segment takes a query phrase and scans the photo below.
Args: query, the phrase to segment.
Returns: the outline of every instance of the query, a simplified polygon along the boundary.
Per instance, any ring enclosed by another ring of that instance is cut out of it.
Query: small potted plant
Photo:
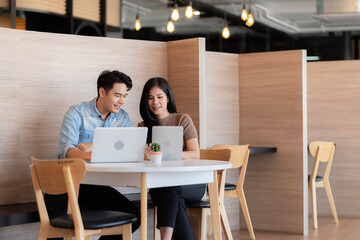
[[[151,152],[150,153],[150,158],[152,162],[157,163],[161,163],[162,156],[163,152],[162,153],[160,144],[155,142],[156,143],[152,143],[150,147]]]

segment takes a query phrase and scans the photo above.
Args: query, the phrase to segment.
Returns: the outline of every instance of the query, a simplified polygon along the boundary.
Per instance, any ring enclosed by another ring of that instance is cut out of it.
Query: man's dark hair
[[[126,86],[128,92],[132,87],[132,81],[130,77],[124,73],[120,72],[116,70],[112,71],[106,70],[102,72],[101,72],[98,78],[97,83],[97,87],[98,97],[99,95],[99,89],[103,87],[106,92],[106,95],[113,87],[115,82],[116,83],[124,83]]]

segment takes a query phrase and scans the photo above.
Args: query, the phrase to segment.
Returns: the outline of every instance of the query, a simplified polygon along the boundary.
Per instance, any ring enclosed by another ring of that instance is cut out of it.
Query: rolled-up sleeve
[[[68,157],[66,156],[68,151],[73,148],[77,148],[77,147],[79,140],[79,134],[81,123],[81,117],[79,113],[75,108],[71,107],[67,112],[64,117],[60,132],[59,148],[58,157],[59,159],[63,159]]]

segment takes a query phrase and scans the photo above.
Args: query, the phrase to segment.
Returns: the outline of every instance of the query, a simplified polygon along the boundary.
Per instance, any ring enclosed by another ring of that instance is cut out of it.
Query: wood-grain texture
[[[199,38],[191,39],[175,41],[167,43],[168,69],[168,79],[174,94],[178,112],[186,113],[190,115],[194,123],[199,135],[200,147],[204,148],[206,145],[206,132],[205,128],[206,124],[205,122],[199,123],[201,121],[205,121],[205,102],[204,104],[205,94],[201,92],[204,91],[205,77],[205,39]],[[203,117],[199,116],[203,113]]]
[[[258,146],[277,146],[277,153],[271,154],[263,154],[250,156],[244,188],[253,225],[255,230],[266,230],[299,233],[304,233],[303,202],[304,193],[308,190],[303,188],[303,162],[303,94],[302,90],[303,84],[304,52],[301,50],[277,52],[244,54],[239,54],[239,83],[240,125],[240,144],[248,144]]]
[[[239,100],[238,67],[238,55],[236,54],[210,52],[206,52],[206,121],[206,138],[207,147],[210,147],[216,144],[226,144],[235,145],[239,144]]]
[[[144,83],[150,78],[156,76],[167,77],[167,48],[166,43],[156,42],[80,36],[18,31],[9,29],[0,29],[0,164],[0,205],[34,201],[29,169],[30,156],[47,159],[56,158],[57,154],[60,127],[64,114],[71,105],[78,104],[83,101],[88,101],[97,96],[96,87],[96,81],[100,72],[106,69],[123,71],[133,79],[133,88],[129,93],[124,108],[128,113],[134,127],[141,119],[139,112],[139,101]]]
[[[360,218],[360,166],[359,162],[360,150],[360,141],[359,137],[360,133],[360,60],[350,61],[314,62],[308,64],[308,136],[309,142],[316,140],[325,141],[329,141],[334,140],[336,147],[330,175],[330,182],[337,212],[341,222],[341,218],[348,217]],[[318,216],[322,217],[327,216],[331,217],[331,210],[324,189],[317,189]],[[309,156],[309,162],[308,166],[310,171],[313,165],[314,159]],[[322,175],[324,171],[324,166],[320,166],[319,175]]]

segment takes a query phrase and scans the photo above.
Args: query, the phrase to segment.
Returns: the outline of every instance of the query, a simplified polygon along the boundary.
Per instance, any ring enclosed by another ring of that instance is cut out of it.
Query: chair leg
[[[208,236],[212,236],[212,222],[211,215],[209,215],[208,218],[208,229],[207,234]]]
[[[324,185],[327,195],[330,205],[331,209],[334,219],[335,223],[339,223],[338,218],[336,210],[334,201],[331,188],[329,182],[325,182],[324,180]]]
[[[200,233],[200,239],[203,240],[207,240],[206,225],[206,221],[209,211],[209,209],[207,208],[202,208],[201,211],[201,216]]]
[[[160,240],[161,238],[160,234],[160,230],[156,228],[157,222],[157,208],[155,205],[154,210],[154,234],[153,232],[154,237],[153,235],[154,240]]]
[[[240,203],[244,216],[246,223],[250,236],[251,239],[255,239],[255,236],[251,220],[250,215],[249,213],[247,204],[244,192],[245,191],[241,188],[242,189],[237,189],[237,192]]]
[[[127,224],[123,226],[123,240],[132,240],[132,233],[131,224]]]
[[[317,218],[317,209],[316,192],[316,188],[315,184],[311,184],[311,182],[309,186],[310,190],[311,200],[312,208],[313,224],[313,228],[316,229],[317,229],[318,225]]]
[[[47,238],[48,233],[49,229],[48,228],[41,225],[40,224],[39,233],[38,231],[38,236],[37,240],[46,240]]]
[[[73,240],[73,237],[65,237],[65,240]]]
[[[230,226],[227,215],[226,210],[223,204],[220,204],[219,209],[220,209],[220,213],[221,223],[223,227],[225,235],[226,240],[233,240],[232,234],[231,231]]]

